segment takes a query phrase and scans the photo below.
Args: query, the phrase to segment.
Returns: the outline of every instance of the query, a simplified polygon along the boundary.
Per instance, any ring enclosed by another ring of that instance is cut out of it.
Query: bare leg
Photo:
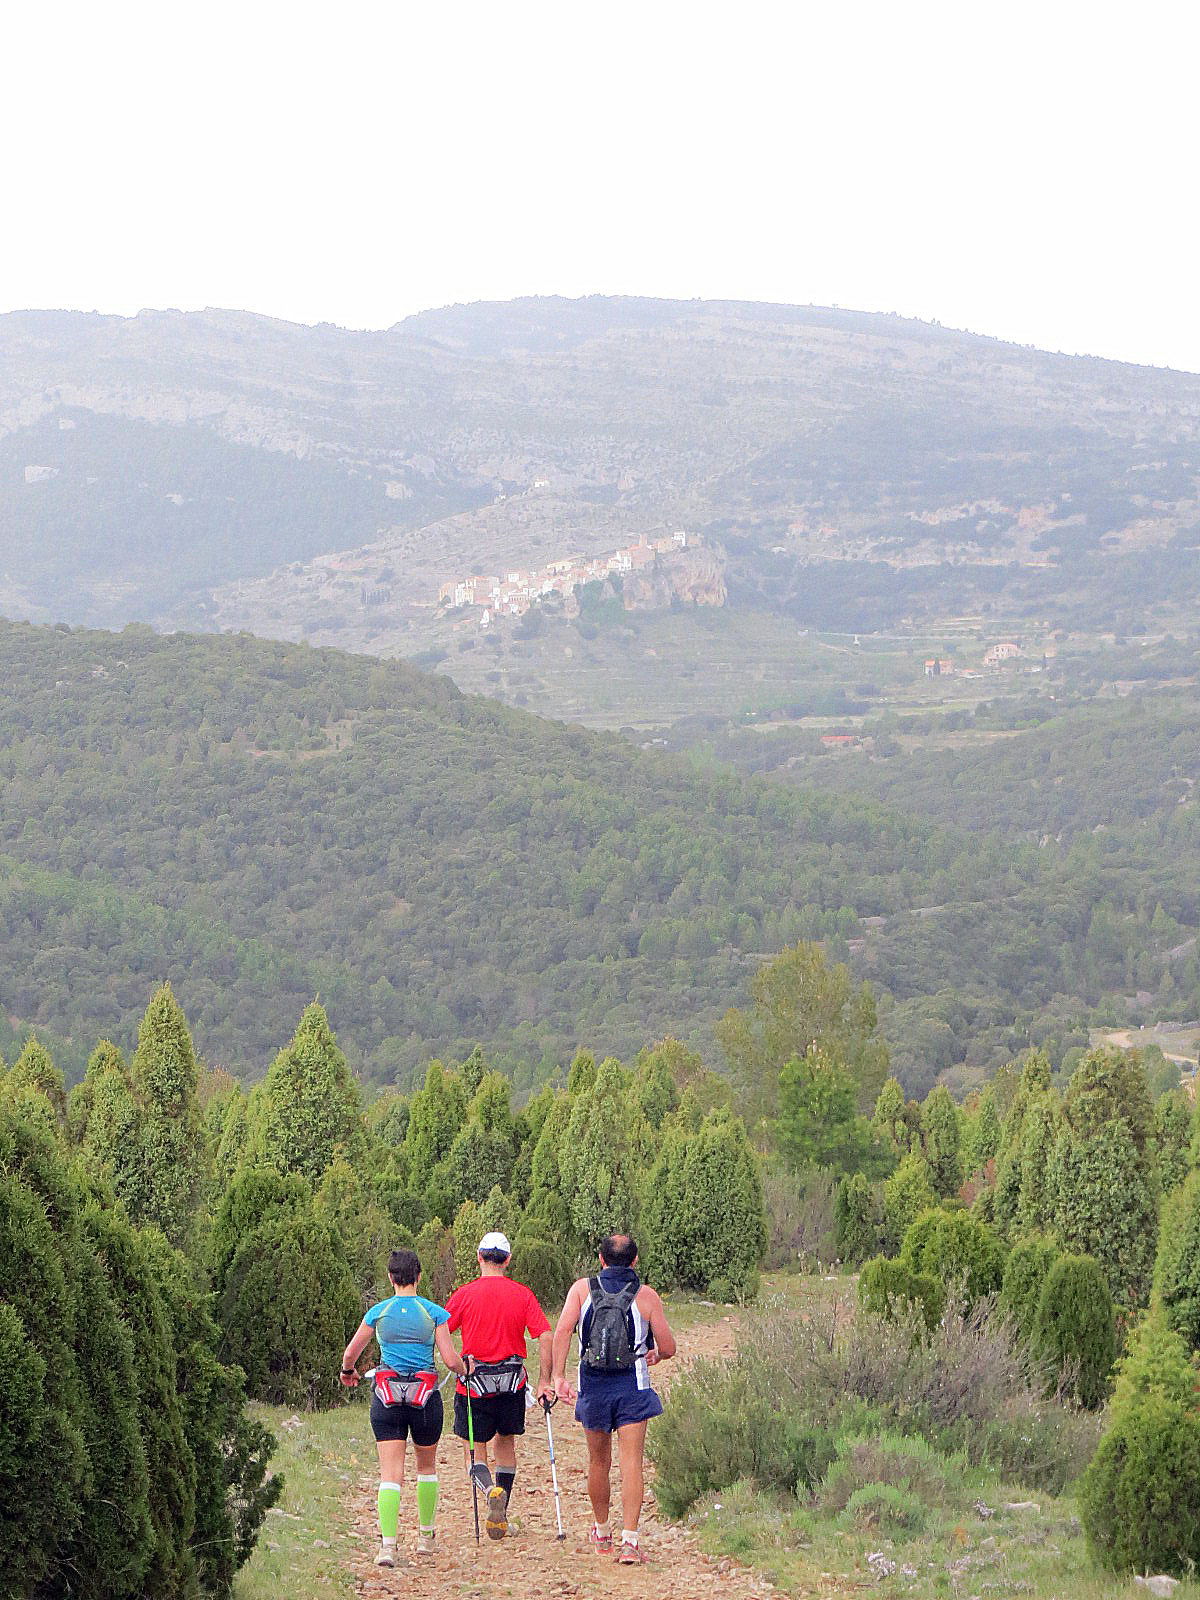
[[[611,1508],[611,1489],[610,1485],[612,1437],[610,1433],[589,1430],[585,1430],[588,1454],[588,1491],[596,1524],[602,1526],[608,1522]]]
[[[515,1436],[497,1434],[492,1442],[494,1446],[494,1459],[496,1470],[504,1469],[516,1471],[516,1441]]]
[[[617,1431],[621,1481],[621,1494],[624,1531],[637,1532],[644,1495],[644,1452],[647,1422],[643,1421],[620,1426]]]
[[[381,1482],[394,1482],[403,1487],[407,1440],[378,1440],[377,1445]]]

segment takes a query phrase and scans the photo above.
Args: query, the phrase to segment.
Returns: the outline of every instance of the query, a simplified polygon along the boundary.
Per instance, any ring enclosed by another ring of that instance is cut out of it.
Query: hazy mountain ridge
[[[959,565],[964,596],[988,565],[1031,571],[1048,593],[1077,582],[1059,566],[1170,547],[1200,519],[1200,376],[1040,352],[895,317],[814,308],[593,297],[585,300],[534,299],[423,312],[382,333],[310,328],[238,312],[147,312],[130,319],[44,311],[0,317],[0,602],[10,613],[258,628],[362,648],[397,649],[447,577],[615,548],[638,534],[683,525],[731,540],[733,599],[778,608],[821,587],[831,564]],[[122,483],[139,485],[137,548],[121,549],[130,495],[97,517],[97,474],[71,461],[72,437],[100,418],[130,433]],[[368,572],[314,633],[300,596],[313,555],[368,547],[391,572],[383,612],[362,599],[382,587]],[[194,447],[237,515],[156,483],[156,454],[184,459]],[[154,565],[186,542],[190,559],[167,581]],[[244,451],[291,462],[260,474]],[[66,422],[57,458],[46,435]],[[103,550],[104,583],[88,575]]]

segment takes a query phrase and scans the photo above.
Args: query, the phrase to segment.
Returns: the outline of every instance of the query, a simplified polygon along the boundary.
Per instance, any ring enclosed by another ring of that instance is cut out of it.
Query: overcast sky
[[[1200,38],[1195,6],[1144,4],[803,4],[531,3],[277,3],[273,0],[25,4],[8,12],[0,63],[4,228],[0,243],[0,308],[73,307],[131,314],[142,307],[236,307],[304,321],[382,328],[425,306],[534,293],[614,293],[758,299],[900,312],[1040,346],[1200,370],[1197,288],[1196,72]]]

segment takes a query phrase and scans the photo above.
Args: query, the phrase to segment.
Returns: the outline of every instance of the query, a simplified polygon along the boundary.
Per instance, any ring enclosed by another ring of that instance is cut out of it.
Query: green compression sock
[[[381,1535],[384,1539],[395,1540],[397,1535],[400,1500],[400,1484],[385,1481],[380,1483],[378,1494],[378,1512]]]
[[[436,1475],[418,1475],[416,1493],[420,1529],[424,1532],[431,1532],[434,1527],[439,1494],[439,1483]]]

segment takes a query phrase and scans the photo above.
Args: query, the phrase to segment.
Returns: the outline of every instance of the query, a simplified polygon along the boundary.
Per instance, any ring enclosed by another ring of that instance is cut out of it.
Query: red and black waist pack
[[[436,1372],[426,1371],[403,1375],[386,1368],[375,1368],[371,1373],[373,1393],[382,1405],[389,1407],[404,1404],[420,1408],[425,1406],[438,1384]]]

